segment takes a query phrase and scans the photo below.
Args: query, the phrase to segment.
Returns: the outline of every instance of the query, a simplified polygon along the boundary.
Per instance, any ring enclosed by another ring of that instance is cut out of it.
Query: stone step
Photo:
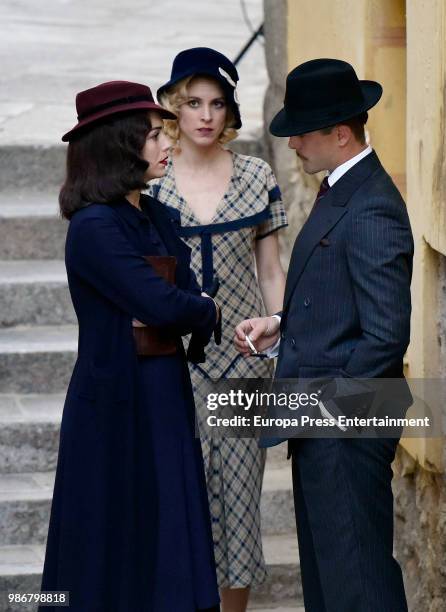
[[[0,148],[0,182],[3,190],[17,191],[26,190],[35,190],[43,192],[47,190],[57,191],[64,179],[65,167],[65,159],[67,147],[63,143],[45,146],[30,143],[13,145],[3,144]]]
[[[299,607],[303,607],[299,571],[298,553],[296,540],[294,536],[269,536],[264,538],[265,559],[268,567],[268,578],[262,586],[251,592],[251,608],[267,610],[300,612]],[[38,592],[40,585],[40,575],[42,570],[45,550],[43,545],[17,545],[13,546],[0,546],[0,593],[17,592]],[[5,608],[8,612],[18,608]]]
[[[2,528],[0,535],[0,545],[15,544],[44,543],[53,490],[54,471],[38,472],[33,465],[30,472],[11,471],[15,466],[13,459],[20,453],[20,448],[13,448],[13,454],[6,458],[7,471],[0,472],[0,521]],[[283,468],[270,470],[267,465],[261,502],[262,532],[264,536],[282,535],[295,533],[295,525],[293,504],[289,472]],[[56,464],[58,439],[56,418],[58,408],[54,407],[52,431],[48,425],[47,431],[52,434],[48,445],[54,445],[51,449],[51,463]],[[34,405],[28,413],[36,411],[36,405]],[[35,430],[39,431],[38,422]],[[51,436],[47,435],[44,443]],[[3,456],[7,455],[4,449]]]
[[[284,442],[275,446],[269,447],[267,450],[267,458],[269,465],[282,466],[290,464],[290,463],[287,459],[287,452],[288,448],[287,441]]]
[[[70,378],[77,354],[77,326],[58,326],[17,327],[0,330],[0,393],[4,394],[23,393],[53,393],[62,391],[66,389]]]
[[[1,612],[16,612],[29,611],[36,612],[36,604],[9,604],[7,595],[10,593],[35,593],[40,591],[41,576],[44,560],[45,549],[43,546],[31,545],[26,545],[22,546],[0,546],[0,598],[0,608]]]
[[[264,536],[263,541],[264,554],[268,572],[267,580],[259,587],[252,591],[250,599],[252,606],[261,606],[273,608],[282,602],[294,601],[297,606],[303,606],[299,567],[299,557],[297,540],[295,534],[285,534],[281,535]]]
[[[59,441],[59,426],[66,392],[50,394],[0,394],[0,473],[36,471],[41,472],[55,470]],[[292,497],[290,493],[291,483],[291,464],[280,455],[271,453],[272,449],[268,450],[263,490],[262,510],[264,516],[275,515],[282,517],[286,514],[288,518],[281,522],[291,528],[293,520]],[[266,533],[270,532],[269,519],[265,518],[262,523]],[[281,511],[271,509],[272,504],[279,506]],[[275,448],[286,451],[285,446]]]
[[[12,145],[4,144],[0,147],[0,184],[3,190],[13,193],[20,191],[36,191],[44,193],[50,191],[57,193],[64,180],[66,153],[67,149],[66,145],[58,144],[44,146],[37,144],[32,143]],[[243,154],[265,158],[267,151],[261,134],[257,138],[255,130],[230,143],[229,148]]]
[[[58,193],[64,177],[66,147],[57,145],[45,147],[31,144],[27,146],[0,146],[0,184],[2,188],[0,195],[0,260],[53,259],[63,259],[67,222],[60,218],[58,210]],[[266,149],[262,138],[247,138],[234,141],[231,145],[232,149],[243,154],[266,157]]]
[[[263,483],[261,502],[261,511],[262,533],[271,535],[291,533],[296,530],[292,488],[291,465],[286,465],[282,467],[278,467],[267,460]]]
[[[0,260],[55,259],[63,259],[65,238],[67,229],[67,222],[61,219],[58,212],[57,192],[51,191],[2,191],[0,193]]]
[[[66,394],[37,395],[0,395],[0,473],[45,472],[54,470],[56,466],[59,441],[60,423],[65,395]]]
[[[48,325],[73,324],[77,322],[69,293],[64,262],[52,260],[21,260],[19,261],[0,261],[0,292],[1,296],[0,327],[5,327],[25,325]]]
[[[2,526],[0,533],[0,545],[10,545],[43,544],[46,538],[49,521],[50,501],[52,497],[54,482],[54,472],[12,474],[0,474],[0,522]]]

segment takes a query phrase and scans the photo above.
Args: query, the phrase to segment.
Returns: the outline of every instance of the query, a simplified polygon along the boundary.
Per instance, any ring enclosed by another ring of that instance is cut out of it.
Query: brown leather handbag
[[[143,356],[156,356],[169,355],[177,353],[178,337],[164,328],[157,327],[149,325],[145,325],[135,320],[133,325],[133,333],[135,341],[137,354]],[[176,269],[177,261],[175,256],[145,256],[145,258],[156,273],[170,283],[175,285]]]

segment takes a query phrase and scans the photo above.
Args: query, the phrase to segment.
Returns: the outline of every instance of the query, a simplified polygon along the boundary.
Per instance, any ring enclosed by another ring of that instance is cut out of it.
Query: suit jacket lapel
[[[284,297],[284,310],[286,309],[298,281],[313,251],[320,241],[340,220],[348,211],[348,204],[353,194],[370,175],[381,167],[377,154],[373,151],[343,175],[333,186],[315,205],[296,239],[291,257]]]

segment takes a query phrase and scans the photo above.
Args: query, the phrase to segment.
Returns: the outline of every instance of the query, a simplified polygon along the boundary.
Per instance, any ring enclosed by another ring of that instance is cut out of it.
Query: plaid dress
[[[198,413],[205,402],[200,402],[200,382],[205,378],[270,378],[274,372],[272,360],[257,358],[243,359],[233,345],[234,328],[243,319],[264,315],[264,308],[255,272],[254,250],[256,241],[287,225],[287,221],[279,189],[272,170],[266,162],[258,158],[233,153],[234,170],[228,190],[219,204],[211,224],[202,225],[177,190],[172,161],[168,166],[165,176],[155,185],[151,186],[152,195],[169,207],[171,215],[179,233],[192,250],[191,265],[204,292],[212,289],[217,281],[219,285],[217,300],[222,309],[224,323],[221,346],[217,346],[211,341],[206,350],[206,363],[198,365],[189,364]],[[236,588],[259,585],[265,578],[266,572],[262,549],[260,519],[260,499],[265,459],[265,449],[259,449],[255,439],[211,439],[201,437],[207,483],[219,588],[229,587]]]

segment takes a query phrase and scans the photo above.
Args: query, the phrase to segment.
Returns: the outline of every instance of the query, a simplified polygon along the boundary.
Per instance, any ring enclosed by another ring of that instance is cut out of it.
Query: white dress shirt
[[[349,170],[356,164],[372,152],[372,148],[369,144],[365,149],[358,154],[352,158],[348,160],[336,168],[330,173],[328,173],[328,182],[331,187]]]

